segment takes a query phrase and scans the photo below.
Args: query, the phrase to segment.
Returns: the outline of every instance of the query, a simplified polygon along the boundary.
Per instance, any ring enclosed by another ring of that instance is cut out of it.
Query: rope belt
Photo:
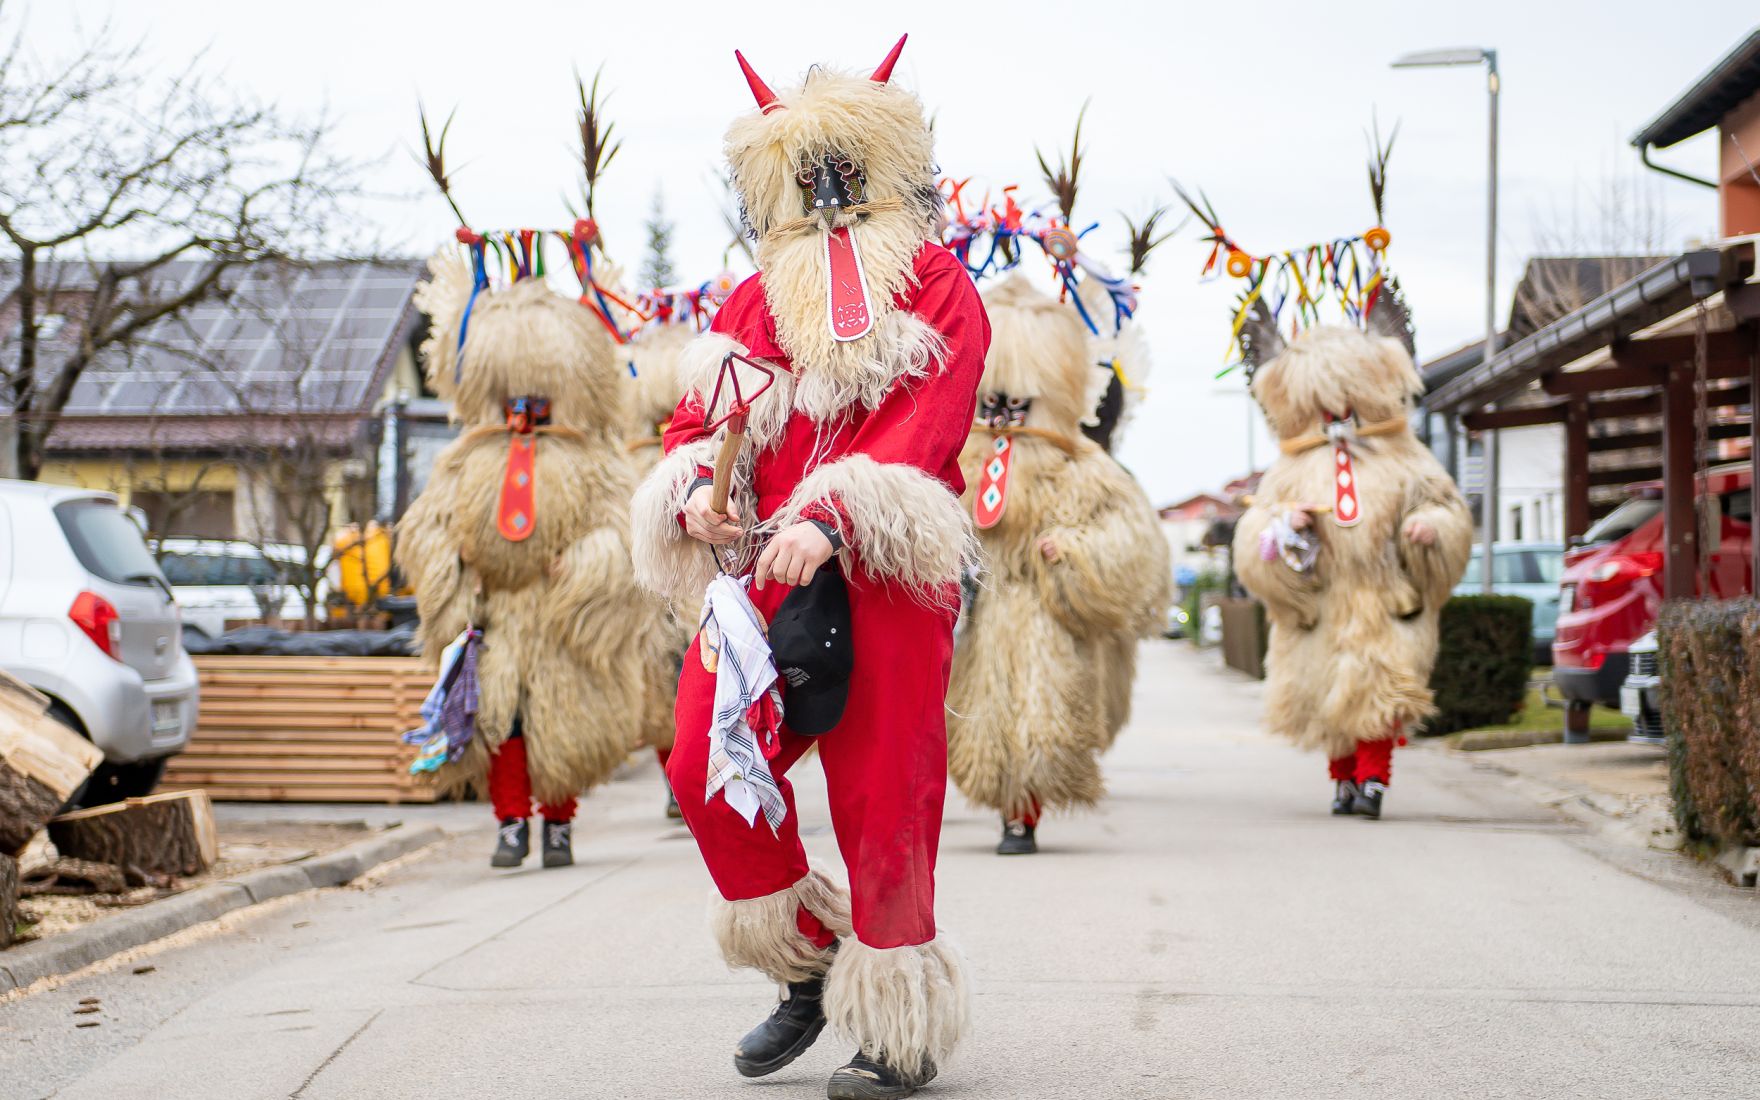
[[[1027,436],[1044,440],[1056,446],[1067,454],[1073,457],[1077,450],[1078,445],[1075,440],[1056,432],[1045,429],[1024,425],[993,425],[980,421],[975,423],[968,434],[986,433],[993,437],[1000,436]]]
[[[1293,456],[1333,442],[1332,437],[1323,431],[1279,441],[1280,450],[1286,455]],[[1394,417],[1385,420],[1358,426],[1353,434],[1359,437],[1370,437],[1396,434],[1407,427],[1407,421],[1402,417]]]

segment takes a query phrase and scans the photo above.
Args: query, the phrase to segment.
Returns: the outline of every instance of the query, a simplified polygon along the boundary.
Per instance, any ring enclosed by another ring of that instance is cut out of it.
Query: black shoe
[[[543,866],[548,868],[572,865],[574,861],[572,853],[572,824],[568,822],[553,822],[545,820],[543,826],[542,858]]]
[[[671,820],[683,820],[682,810],[669,783],[666,783],[667,801],[665,809],[665,816]]]
[[[524,819],[511,818],[501,821],[498,832],[498,843],[491,859],[491,867],[503,868],[519,866],[530,852],[530,824]]]
[[[859,1051],[848,1064],[834,1072],[828,1083],[827,1100],[888,1100],[910,1096],[935,1078],[937,1071],[933,1063],[925,1059],[921,1070],[916,1076],[908,1076],[886,1063],[883,1056],[871,1057]]]
[[[1363,782],[1353,804],[1354,814],[1371,819],[1379,819],[1381,815],[1383,798],[1387,788],[1386,782],[1378,779],[1371,779]]]
[[[1019,820],[1005,820],[1002,838],[996,850],[998,855],[1031,854],[1036,853],[1035,826]]]
[[[734,1061],[737,1071],[743,1076],[750,1078],[765,1076],[785,1067],[811,1046],[826,1025],[823,1004],[824,977],[820,976],[801,982],[787,983],[787,998],[779,1003],[768,1018],[741,1039],[735,1050]]]
[[[1354,780],[1336,780],[1336,786],[1335,797],[1332,803],[1331,814],[1338,816],[1352,815],[1356,812],[1355,805],[1360,789]]]

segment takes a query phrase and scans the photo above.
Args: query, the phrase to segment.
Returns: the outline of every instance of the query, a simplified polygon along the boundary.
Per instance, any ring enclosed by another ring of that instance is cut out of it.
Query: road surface
[[[1433,749],[1402,751],[1383,822],[1329,818],[1324,764],[1258,732],[1261,689],[1180,643],[1145,645],[1134,720],[1107,761],[1111,798],[1094,814],[1042,824],[1040,856],[1005,860],[991,854],[999,823],[950,796],[940,867],[940,920],[965,946],[977,978],[974,1039],[924,1096],[1018,1098],[1749,1097],[1760,1095],[1760,903],[1685,860],[1607,842],[1521,797],[1497,774]],[[703,921],[708,883],[686,831],[663,820],[657,774],[650,764],[585,802],[573,869],[491,872],[488,814],[474,805],[399,809],[461,828],[444,846],[384,870],[371,886],[287,898],[182,936],[131,961],[0,1006],[0,1095],[9,1098],[375,1098],[780,1098],[824,1096],[824,1078],[851,1053],[828,1036],[791,1067],[759,1083],[740,1080],[729,1065],[732,1041],[766,1012],[774,993],[761,976],[728,973],[714,954]],[[798,776],[805,831],[818,859],[837,867],[816,766],[807,761]],[[90,996],[103,1005],[95,1017],[72,1014]]]

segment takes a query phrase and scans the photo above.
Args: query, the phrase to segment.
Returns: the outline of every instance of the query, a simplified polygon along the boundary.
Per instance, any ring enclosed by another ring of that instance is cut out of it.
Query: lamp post
[[[1392,63],[1393,68],[1429,68],[1486,65],[1489,100],[1487,202],[1485,333],[1483,362],[1489,363],[1497,354],[1499,334],[1496,323],[1496,259],[1498,180],[1498,108],[1500,81],[1495,50],[1475,47],[1414,52],[1403,55]],[[1482,591],[1488,595],[1493,593],[1493,550],[1498,524],[1498,458],[1496,429],[1489,429],[1484,432],[1481,567]],[[1458,418],[1449,416],[1451,453],[1457,445],[1452,437],[1457,430]]]

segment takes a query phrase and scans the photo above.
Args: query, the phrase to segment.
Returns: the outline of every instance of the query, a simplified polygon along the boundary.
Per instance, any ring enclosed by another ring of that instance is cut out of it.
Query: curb
[[[127,913],[121,913],[68,933],[0,953],[0,995],[28,986],[44,978],[65,974],[236,910],[277,898],[314,889],[343,885],[385,862],[444,839],[446,834],[439,826],[396,825],[379,835],[305,861],[262,868],[157,901]]]

